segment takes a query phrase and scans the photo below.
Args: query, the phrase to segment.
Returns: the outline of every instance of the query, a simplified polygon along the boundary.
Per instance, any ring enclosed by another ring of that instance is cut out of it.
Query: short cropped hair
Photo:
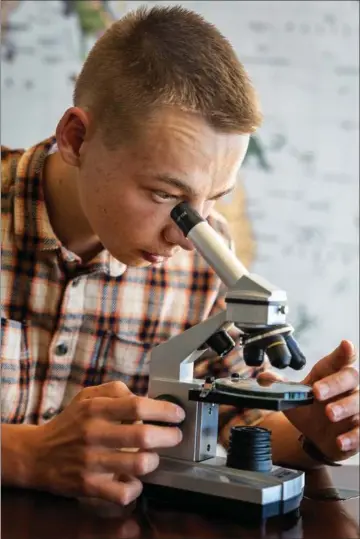
[[[224,132],[236,132],[240,134],[251,134],[261,125],[262,117],[256,93],[246,71],[229,42],[215,26],[205,20],[201,15],[179,6],[156,6],[149,9],[143,7],[126,15],[112,24],[109,28],[97,41],[91,50],[76,81],[74,92],[74,105],[88,110],[101,130],[108,144],[122,136],[128,137],[156,111],[168,106],[174,106],[182,110],[199,114],[215,129]]]

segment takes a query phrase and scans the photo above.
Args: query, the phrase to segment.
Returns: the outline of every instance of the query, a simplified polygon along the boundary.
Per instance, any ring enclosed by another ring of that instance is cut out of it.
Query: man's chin
[[[155,268],[163,266],[163,265],[165,261],[164,260],[157,262],[153,263],[142,259],[143,260],[140,260],[132,261],[126,264],[128,267],[139,268],[146,268],[153,267]]]
[[[127,267],[142,268],[148,267],[152,265],[151,262],[150,262],[139,256],[129,256],[125,263]]]
[[[148,260],[140,254],[138,253],[133,253],[132,255],[124,256],[120,257],[116,257],[118,261],[126,265],[127,267],[142,268],[151,267],[149,266],[157,267],[163,265],[166,259],[162,258],[158,261],[154,261]]]
[[[144,260],[131,260],[127,265],[128,267],[141,268],[149,267],[153,265],[149,262]]]

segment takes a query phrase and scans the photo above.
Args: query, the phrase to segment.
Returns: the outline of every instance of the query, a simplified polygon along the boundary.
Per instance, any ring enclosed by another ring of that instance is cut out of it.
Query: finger
[[[359,407],[359,392],[355,392],[343,398],[327,404],[325,409],[327,417],[333,422],[338,422],[345,419],[358,415]]]
[[[135,453],[117,452],[102,452],[95,457],[97,461],[95,465],[95,470],[99,472],[111,472],[116,474],[139,477],[152,472],[159,466],[159,454],[152,452],[146,452],[140,451]]]
[[[88,387],[82,390],[75,398],[75,400],[81,400],[99,397],[118,398],[133,395],[133,394],[129,389],[123,382],[117,381],[113,381],[96,386]]]
[[[353,451],[357,452],[359,448],[360,442],[359,444],[360,431],[359,427],[352,428],[352,430],[338,436],[336,440],[338,447],[344,452]]]
[[[99,445],[111,448],[129,448],[152,449],[171,447],[176,446],[182,439],[182,431],[176,427],[164,427],[147,424],[119,425],[114,424],[101,420],[90,422],[83,434],[85,443],[89,445]]]
[[[337,348],[331,353],[320,360],[312,369],[303,382],[306,384],[312,384],[318,380],[337,372],[344,367],[353,363],[356,361],[355,349],[351,341],[343,340]]]
[[[142,425],[125,425],[118,427],[120,435],[120,428],[121,430],[121,443],[120,447],[137,447],[141,449],[153,449],[173,447],[179,444],[182,439],[182,432],[179,428],[173,427],[166,427],[150,425],[151,424]],[[108,432],[108,441],[115,441],[116,435],[113,438],[113,427]]]
[[[335,373],[325,377],[313,385],[313,389],[316,400],[322,401],[327,400],[336,396],[355,389],[359,384],[359,374],[356,368],[350,367],[345,367]]]
[[[130,394],[121,399],[116,399],[104,397],[91,398],[91,402],[82,404],[90,407],[89,416],[100,416],[105,417],[109,420],[117,422],[120,421],[160,421],[170,423],[178,423],[184,420],[185,416],[184,410],[179,406],[167,401],[157,400],[146,397],[141,397]]]
[[[359,414],[355,414],[355,415],[349,417],[344,419],[344,420],[329,425],[329,428],[333,430],[334,434],[335,437],[340,436],[352,431],[355,428],[359,426]]]
[[[143,486],[140,480],[134,477],[130,478],[126,481],[115,481],[111,479],[106,479],[100,474],[95,474],[88,477],[86,482],[85,491],[86,495],[99,498],[125,506],[126,506],[140,496]]]
[[[286,377],[272,371],[264,371],[258,375],[256,379],[259,384],[259,385],[264,386],[270,385],[274,382],[284,382],[287,380]]]

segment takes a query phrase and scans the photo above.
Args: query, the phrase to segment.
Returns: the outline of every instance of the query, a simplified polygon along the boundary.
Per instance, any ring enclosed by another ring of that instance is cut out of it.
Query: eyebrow
[[[199,193],[191,186],[179,179],[168,175],[159,174],[161,175],[156,175],[153,177],[157,180],[167,184],[168,185],[179,189],[188,196],[194,198],[198,197]],[[210,200],[216,200],[228,194],[234,190],[236,184],[227,189],[213,196]]]

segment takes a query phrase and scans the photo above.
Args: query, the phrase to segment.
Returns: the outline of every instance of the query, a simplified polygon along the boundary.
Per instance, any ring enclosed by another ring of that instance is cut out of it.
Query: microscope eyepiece
[[[170,214],[171,217],[182,231],[186,237],[192,228],[204,220],[197,211],[192,208],[185,202],[181,202],[176,206],[173,209]]]
[[[201,215],[186,202],[181,202],[173,208],[170,214],[171,217],[184,234],[193,244],[219,277],[222,282],[228,287],[233,286],[242,275],[249,274],[246,269],[237,258],[234,252],[232,251],[224,240]]]

